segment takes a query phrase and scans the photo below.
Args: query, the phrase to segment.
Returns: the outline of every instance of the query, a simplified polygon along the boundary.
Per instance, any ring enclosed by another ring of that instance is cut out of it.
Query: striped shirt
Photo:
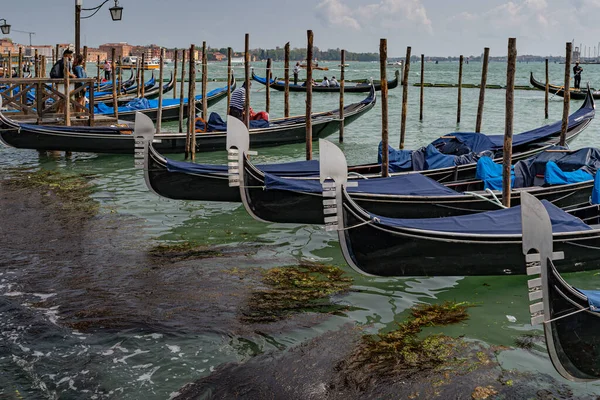
[[[234,108],[240,110],[244,110],[246,97],[246,91],[244,87],[240,87],[235,90],[234,91],[231,95],[230,102],[230,108]]]

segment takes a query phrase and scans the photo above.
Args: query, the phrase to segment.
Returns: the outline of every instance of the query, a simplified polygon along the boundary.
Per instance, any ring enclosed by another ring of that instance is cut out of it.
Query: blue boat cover
[[[257,165],[257,168],[269,173],[277,175],[277,174],[289,176],[317,176],[319,173],[319,160],[311,160],[309,161],[303,161],[275,164]],[[203,164],[198,164],[182,161],[178,161],[167,159],[167,169],[171,172],[179,172],[193,174],[227,173],[229,168],[225,165]]]
[[[389,163],[389,172],[421,171],[430,169],[452,167],[459,165],[470,164],[475,162],[478,156],[472,153],[457,155],[449,155],[441,153],[436,147],[431,144],[416,150],[396,150],[388,145]],[[381,165],[382,159],[382,142],[379,143],[378,161]]]
[[[514,234],[522,234],[520,206],[505,209],[453,217],[418,219],[402,219],[390,218],[369,214],[371,219],[378,218],[381,224],[395,227],[463,234],[487,234],[491,235]],[[566,232],[573,232],[591,230],[591,228],[581,220],[567,213],[546,200],[541,200],[550,217],[553,233]]]
[[[600,312],[600,291],[585,290],[574,288],[578,291],[587,297],[588,302],[590,307],[590,310],[594,312]]]
[[[594,186],[592,191],[591,202],[593,204],[600,204],[600,174],[596,173],[594,181]]]
[[[420,174],[407,174],[392,177],[382,178],[377,178],[358,180],[358,187],[347,187],[348,193],[366,193],[390,195],[440,196],[455,196],[461,194],[427,177]],[[266,190],[278,190],[295,191],[311,193],[322,193],[322,184],[317,180],[310,180],[290,179],[279,177],[265,172],[265,182]]]
[[[208,132],[225,132],[227,129],[227,123],[223,120],[219,114],[215,112],[211,112],[209,116],[208,123]],[[270,126],[269,122],[264,120],[250,120],[250,129],[266,128]],[[195,125],[196,129],[204,131],[205,129],[205,124],[201,121],[197,121]]]
[[[545,174],[545,183],[551,185],[569,184],[582,182],[589,181],[594,179],[593,175],[581,169],[569,172],[562,171],[560,167],[553,161],[548,161],[546,165]]]
[[[502,181],[503,177],[503,169],[502,165],[495,163],[490,157],[484,156],[477,161],[476,174],[476,179],[481,179],[484,183],[484,189],[488,189],[502,191],[503,187]],[[514,170],[511,166],[511,188],[514,188],[515,179]]]
[[[122,106],[118,107],[119,113],[145,110],[158,109],[158,100],[151,100],[144,98],[137,98]],[[114,114],[114,108],[106,105],[105,103],[99,103],[95,105],[95,114]],[[163,107],[180,105],[180,99],[163,99],[162,103]],[[226,88],[217,88],[207,93],[207,99],[219,93],[226,91]],[[202,99],[202,95],[199,95],[194,98],[198,101]],[[184,97],[184,104],[187,104],[188,99]]]

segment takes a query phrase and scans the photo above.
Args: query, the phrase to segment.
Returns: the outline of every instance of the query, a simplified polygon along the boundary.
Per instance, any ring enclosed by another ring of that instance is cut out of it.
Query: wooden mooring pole
[[[424,96],[424,54],[421,54],[421,72],[420,99],[420,121],[423,121],[423,116]]]
[[[312,160],[312,118],[311,120],[312,112],[312,70],[313,48],[313,34],[312,30],[307,30],[307,65],[306,70],[307,74],[306,87],[306,107],[305,116],[306,138],[306,160]]]
[[[566,135],[568,128],[569,111],[570,99],[570,69],[572,50],[572,43],[567,41],[566,46],[565,73],[564,91],[563,114],[561,132],[559,146],[566,146]]]
[[[231,59],[233,55],[232,47],[228,47],[228,51],[227,56],[228,60],[227,67],[227,104],[226,111],[227,115],[229,113],[229,109],[231,97],[231,87],[233,74],[232,65]]]
[[[191,158],[193,162],[195,158],[195,93],[196,79],[195,56],[195,45],[192,44],[190,48],[189,61],[189,70],[188,93],[188,127],[189,145],[187,150],[186,159]]]
[[[177,99],[177,87],[176,80],[177,82],[178,64],[178,54],[179,52],[177,48],[176,48],[174,52],[174,63],[173,78],[175,81],[175,83],[173,87],[173,99]]]
[[[64,116],[65,126],[71,126],[70,93],[70,77],[68,67],[68,63],[64,61],[63,65],[64,87],[65,102],[64,109]],[[36,73],[37,75],[37,70]]]
[[[19,47],[18,60],[18,70],[17,70],[19,79],[20,78],[23,78],[23,68],[22,64],[23,62],[23,58],[22,47]]]
[[[206,41],[203,41],[202,58],[202,114],[202,118],[206,121],[208,121],[207,102],[208,73],[207,54],[207,48]]]
[[[389,177],[389,153],[388,146],[389,142],[388,121],[388,91],[386,67],[387,59],[387,40],[381,37],[380,42],[380,68],[381,90],[381,101],[382,123],[382,168],[381,173],[383,177]]]
[[[97,55],[97,75],[96,77],[98,86],[101,82],[100,69],[100,57],[101,56]]]
[[[461,119],[462,96],[462,85],[463,65],[464,59],[463,55],[460,55],[459,62],[458,84],[458,89],[457,110],[457,124],[459,124]]]
[[[122,92],[122,70],[123,72],[122,63],[122,56],[119,56],[118,59],[118,94],[119,96]]]
[[[268,57],[266,65],[266,82],[267,84],[265,88],[265,110],[268,114],[269,113],[270,109],[270,87],[271,75],[272,59]]]
[[[182,49],[182,64],[181,71],[180,94],[180,98],[179,119],[179,132],[183,134],[184,111],[184,87],[186,72],[186,49]],[[186,152],[188,146],[186,143]]]
[[[250,62],[249,35],[247,32],[245,35],[245,43],[244,62],[245,80],[244,78],[245,92],[244,117],[244,122],[246,125],[246,127],[249,127],[250,113],[249,111],[250,107]]]
[[[116,65],[116,50],[114,47],[111,49],[112,77],[112,92],[113,104],[114,116],[117,122],[119,117],[118,112],[117,90],[117,86],[116,82],[117,78]]]
[[[156,134],[160,133],[162,129],[162,123],[163,101],[163,95],[164,73],[164,58],[165,52],[163,47],[160,51],[159,80],[159,91],[158,104],[156,126]]]
[[[509,38],[508,44],[507,76],[505,110],[505,127],[503,153],[503,183],[502,202],[505,207],[510,207],[511,203],[511,171],[512,159],[513,127],[514,105],[514,97],[516,62],[517,55],[516,42],[516,38]]]
[[[545,119],[549,119],[549,61],[546,57],[545,62],[545,75],[546,79],[545,90]]]
[[[407,109],[408,99],[408,79],[410,67],[411,48],[409,45],[407,48],[405,64],[404,68],[403,81],[402,109],[401,110],[401,124],[400,141],[399,148],[404,149],[406,126]]]
[[[489,56],[489,48],[484,48],[484,53],[482,67],[482,73],[480,89],[478,106],[475,132],[480,133],[481,131],[482,119],[484,104],[486,83],[487,81],[488,64]]]
[[[343,48],[341,51],[341,72],[339,85],[340,85],[339,110],[339,117],[340,121],[339,126],[339,142],[342,143],[344,139],[344,88],[345,82],[344,84],[345,74],[345,51]]]
[[[140,79],[140,87],[141,85],[140,91],[140,95],[142,98],[145,97],[145,80],[144,73],[146,64],[145,59],[145,53],[142,53],[142,59],[140,69],[141,78]]]
[[[141,85],[143,77],[142,76],[142,72],[140,67],[141,63],[141,62],[138,58],[136,61],[136,97],[139,98],[141,97]]]
[[[287,42],[284,47],[284,88],[284,118],[288,118],[290,113],[289,96],[289,79],[290,57],[290,44],[291,43]]]
[[[86,66],[88,59],[87,61],[88,52],[88,48],[87,46],[83,46],[83,69],[87,71],[87,66]]]
[[[34,55],[35,71],[35,77],[38,78],[40,77],[39,58],[38,50],[36,47]],[[11,62],[12,64],[12,60],[9,64],[9,69],[10,67]],[[9,58],[10,60],[10,57]]]

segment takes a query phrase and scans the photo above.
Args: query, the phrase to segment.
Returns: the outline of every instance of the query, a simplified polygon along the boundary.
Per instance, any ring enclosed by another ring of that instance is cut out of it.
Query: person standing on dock
[[[244,120],[244,109],[246,98],[246,88],[244,83],[241,87],[236,89],[231,95],[229,111],[228,114],[238,119],[243,122]]]
[[[575,64],[574,68],[573,66],[574,78],[574,85],[575,89],[580,89],[581,73],[583,70],[583,68],[579,65],[579,61],[578,60]]]
[[[107,61],[109,60],[105,60],[105,62],[103,68],[105,76],[105,81],[107,81],[111,80],[111,75],[112,69],[111,64]]]
[[[294,81],[294,85],[297,85],[299,72],[300,70],[300,64],[301,63],[297,62],[293,69]]]

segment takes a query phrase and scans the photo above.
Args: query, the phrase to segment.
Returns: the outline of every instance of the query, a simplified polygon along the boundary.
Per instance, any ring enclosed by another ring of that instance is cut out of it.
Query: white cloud
[[[332,25],[345,26],[360,31],[361,27],[357,20],[352,15],[352,10],[341,2],[340,0],[323,0],[317,7],[318,11],[317,15],[319,18]]]
[[[420,0],[382,0],[377,3],[366,4],[355,9],[352,9],[341,2],[341,0],[323,0],[317,7],[319,17],[332,25],[337,25],[348,26],[354,29],[360,29],[358,18],[366,23],[375,23],[381,26],[392,28],[401,26],[409,22],[415,27],[423,30],[429,33],[433,33],[432,23],[427,14],[426,9]],[[532,0],[535,1],[545,1],[543,0]]]

